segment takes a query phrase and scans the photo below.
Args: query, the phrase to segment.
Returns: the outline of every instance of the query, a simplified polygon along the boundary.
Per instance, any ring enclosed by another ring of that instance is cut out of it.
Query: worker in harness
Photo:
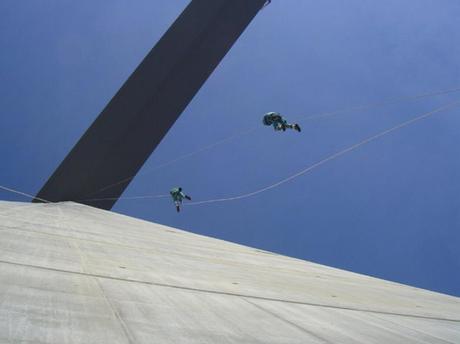
[[[176,187],[172,189],[171,189],[170,193],[176,207],[177,212],[180,212],[180,207],[184,198],[188,200],[191,200],[191,197],[183,193],[181,187]]]
[[[296,130],[296,131],[300,132],[301,130],[300,126],[297,123],[293,124],[289,124],[279,113],[275,112],[269,112],[264,115],[263,120],[263,124],[267,126],[273,126],[275,131],[286,131],[287,128]]]

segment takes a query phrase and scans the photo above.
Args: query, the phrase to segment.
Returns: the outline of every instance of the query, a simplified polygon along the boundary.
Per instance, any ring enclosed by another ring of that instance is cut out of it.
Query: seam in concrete
[[[273,312],[257,304],[252,302],[245,298],[243,298],[243,300],[264,312],[267,313],[283,322],[284,322],[296,328],[302,332],[308,334],[308,335],[317,339],[324,343],[329,344],[333,344],[333,343],[318,335],[312,332],[293,322],[288,320]]]
[[[421,334],[428,337],[434,338],[439,341],[449,344],[457,344],[455,343],[447,340],[434,335],[428,333],[416,328],[411,327],[413,326],[404,325],[402,324],[386,318],[384,318],[375,314],[371,315],[376,319],[396,325],[406,328],[410,330]]]
[[[371,318],[364,318],[366,319],[361,318],[351,315],[351,318],[379,329],[383,331],[399,337],[406,340],[408,343],[412,339],[414,339],[414,336],[407,333],[402,333],[396,330],[398,326],[403,328],[407,331],[418,332],[418,331],[403,325],[397,322],[393,322],[388,320],[386,321],[394,326],[385,326],[381,323],[375,322],[370,319],[374,319],[378,319],[380,322],[384,322],[386,320],[373,314],[370,315]],[[433,341],[428,341],[417,338],[417,343],[433,344]],[[429,335],[432,338],[436,338],[436,337]],[[440,341],[445,342],[444,340],[440,339]],[[437,340],[436,343],[440,343]]]
[[[130,344],[136,344],[136,342],[131,334],[127,325],[124,321],[119,313],[116,308],[107,296],[103,288],[100,283],[99,278],[95,277],[97,278],[94,278],[101,291],[101,293],[107,304],[111,310],[113,315],[118,321],[119,322],[127,340]]]
[[[102,296],[107,305],[111,311],[114,319],[117,319],[118,323],[120,324],[126,339],[129,344],[134,344],[136,343],[133,338],[130,332],[128,327],[117,310],[113,304],[107,296],[103,288],[100,283],[99,278],[91,276],[91,274],[87,273],[86,265],[86,259],[78,244],[75,240],[70,240],[73,244],[75,249],[78,251],[83,269],[83,274],[87,275],[88,277],[92,277],[95,281],[99,288]]]
[[[38,269],[70,274],[75,274],[84,276],[88,276],[125,282],[136,283],[176,289],[185,290],[203,293],[232,296],[252,299],[286,303],[327,308],[347,310],[350,311],[363,312],[377,314],[382,314],[407,317],[412,318],[426,319],[442,321],[456,322],[460,323],[460,319],[444,318],[440,317],[391,312],[357,308],[351,307],[331,305],[282,299],[235,293],[181,286],[163,283],[129,279],[104,275],[80,272],[54,268],[28,264],[0,260],[0,263]]]

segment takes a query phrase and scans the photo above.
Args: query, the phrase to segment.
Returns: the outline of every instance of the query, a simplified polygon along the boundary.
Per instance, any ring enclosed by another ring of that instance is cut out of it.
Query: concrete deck
[[[453,297],[377,279],[202,236],[74,203],[40,204],[0,202],[0,343],[291,343],[460,343],[460,298]]]

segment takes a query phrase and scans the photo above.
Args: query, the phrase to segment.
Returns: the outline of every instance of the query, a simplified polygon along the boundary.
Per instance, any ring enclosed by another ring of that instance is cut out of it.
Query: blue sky
[[[261,115],[268,111],[279,111],[291,119],[383,100],[460,87],[460,21],[460,2],[453,0],[419,0],[374,2],[358,0],[338,1],[273,0],[271,5],[261,11],[194,99],[126,191],[124,196],[165,194],[172,186],[179,185],[196,200],[233,196],[253,191],[290,175],[337,151],[402,122],[460,98],[460,92],[383,106],[372,110],[347,111],[330,117],[301,121],[303,132],[276,133],[261,124]],[[398,282],[460,296],[460,151],[460,107],[435,115],[366,145],[278,188],[243,200],[188,207],[177,215],[169,199],[119,201],[115,211],[199,233]],[[176,0],[160,1],[23,1],[5,0],[0,3],[0,67],[1,155],[0,184],[35,194],[83,133],[188,2]],[[256,128],[255,132],[152,172],[149,169],[249,128]],[[1,199],[27,201],[19,196],[1,192]]]

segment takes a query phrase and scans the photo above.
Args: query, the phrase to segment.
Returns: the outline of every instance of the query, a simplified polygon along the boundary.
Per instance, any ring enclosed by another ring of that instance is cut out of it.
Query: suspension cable
[[[42,198],[37,197],[24,192],[19,191],[14,189],[3,186],[0,185],[0,189],[4,190],[5,191],[21,195],[31,199],[36,199],[45,203],[51,203],[51,202]]]
[[[326,163],[369,143],[390,133],[397,130],[410,125],[421,120],[431,116],[439,112],[447,110],[452,108],[460,103],[458,100],[453,102],[404,122],[400,124],[369,137],[363,140],[358,143],[348,147],[320,160],[312,165],[309,166],[296,173],[277,182],[252,192],[236,196],[226,198],[222,198],[206,200],[196,202],[186,203],[189,206],[237,200],[247,198],[261,193],[277,187],[305,174]]]

